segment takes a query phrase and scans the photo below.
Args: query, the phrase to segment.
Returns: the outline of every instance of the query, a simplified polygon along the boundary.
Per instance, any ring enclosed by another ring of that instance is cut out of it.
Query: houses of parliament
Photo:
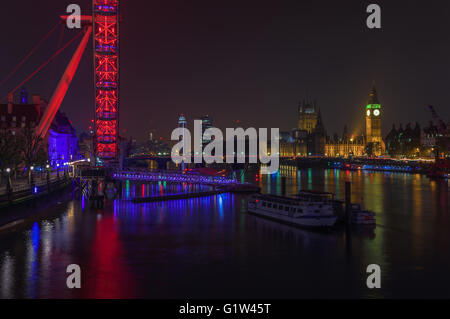
[[[292,134],[286,133],[281,133],[280,150],[280,157],[312,156],[342,157],[359,156],[378,156],[385,153],[385,146],[382,136],[381,128],[382,114],[382,108],[377,95],[375,84],[370,91],[368,100],[362,114],[361,118],[365,117],[365,131],[355,135],[349,134],[347,126],[344,127],[342,135],[335,134],[331,137],[327,133],[322,119],[321,112],[315,101],[304,100],[299,103],[298,112],[298,127],[292,131]]]

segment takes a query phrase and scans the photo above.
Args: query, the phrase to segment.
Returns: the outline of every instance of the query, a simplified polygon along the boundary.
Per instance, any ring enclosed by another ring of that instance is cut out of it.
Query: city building
[[[86,133],[84,132],[80,134],[78,142],[79,152],[81,158],[88,159],[93,162],[95,161],[93,138],[92,134]]]
[[[52,167],[61,166],[65,163],[80,159],[78,145],[78,140],[76,132],[70,121],[64,113],[58,111],[50,127],[48,135],[48,146],[49,162]]]
[[[298,112],[298,128],[292,130],[289,140],[281,132],[280,137],[280,157],[286,157],[311,156],[316,156],[323,155],[326,136],[325,128],[324,128],[320,111],[317,106],[316,101],[310,101],[305,99],[299,103]]]
[[[392,128],[388,134],[385,139],[386,147],[386,153],[391,156],[406,157],[416,156],[420,155],[423,143],[423,133],[419,123],[416,122],[413,129],[409,122],[404,129],[401,123],[397,129],[394,123]],[[435,139],[433,142],[433,127],[427,129],[429,138],[427,138],[427,144],[435,144]]]
[[[185,114],[180,114],[178,121],[178,127],[181,128],[187,128],[187,121],[185,116],[183,115]]]
[[[210,143],[212,137],[208,134],[204,134],[207,129],[214,127],[212,125],[212,119],[207,115],[200,117],[200,119],[202,122],[202,138],[201,136],[202,142],[201,140],[202,149],[208,144]]]
[[[305,137],[304,139],[300,138],[300,132],[295,135],[294,131],[292,132],[280,132],[280,139],[279,143],[280,151],[280,157],[287,157],[306,156],[306,134],[302,135]],[[302,131],[305,132],[307,131]]]
[[[428,126],[423,128],[423,141],[422,146],[425,148],[433,149],[432,148],[436,147],[437,143],[437,141],[440,135],[439,128],[430,121],[428,125]]]
[[[327,136],[325,128],[323,123],[321,113],[319,109],[316,125],[313,130],[311,134],[308,135],[307,144],[307,150],[308,156],[323,156],[326,152],[326,144]]]
[[[315,100],[314,102],[306,100],[299,103],[298,112],[298,129],[305,131],[309,134],[311,134],[315,128],[318,120],[318,112]]]
[[[378,99],[376,88],[375,87],[375,82],[369,94],[369,98],[367,102],[366,109],[365,123],[366,125],[366,135],[367,151],[368,155],[379,156],[385,154],[385,144],[382,137],[382,108],[380,103]]]
[[[179,117],[178,122],[178,128],[185,129],[187,128],[187,122],[186,118],[182,113]],[[183,148],[180,155],[180,156],[184,155],[182,154],[187,152],[187,150],[185,148],[185,138],[184,133],[180,138],[183,142]],[[181,169],[184,170],[185,168],[185,162],[183,162],[187,159],[184,157],[183,156],[183,161],[181,164]],[[190,157],[190,154],[189,155]]]
[[[24,89],[21,92],[21,104],[14,104],[13,94],[8,96],[8,104],[0,104],[0,128],[8,130],[14,135],[18,134],[25,128],[35,128],[39,122],[43,111],[47,104],[39,95],[33,95],[31,104],[28,103],[28,95]]]
[[[344,127],[343,134],[339,137],[336,133],[332,137],[328,136],[322,118],[321,112],[316,102],[305,100],[299,103],[298,112],[298,127],[291,132],[292,139],[287,139],[285,135],[281,134],[280,141],[280,157],[312,156],[346,157],[355,156],[379,156],[385,154],[385,144],[382,137],[381,125],[382,123],[382,108],[378,98],[375,84],[370,91],[367,103],[364,108],[365,124],[365,133],[349,134],[346,126]]]
[[[422,153],[427,156],[434,157],[438,155],[442,157],[450,157],[450,120],[446,124],[443,120],[439,120],[436,125],[430,122],[428,127],[424,127],[422,135]]]
[[[327,142],[325,145],[325,156],[332,157],[349,157],[353,156],[360,157],[366,155],[366,143],[365,138],[362,134],[355,136],[348,136],[346,133],[345,135],[346,127],[344,129],[344,133],[341,138],[336,134],[331,138],[327,136]]]
[[[325,147],[324,155],[331,157],[349,157],[354,156],[358,157],[367,155],[368,156],[377,156],[384,155],[385,151],[385,145],[382,136],[381,125],[382,113],[382,108],[378,98],[375,83],[370,91],[368,100],[364,109],[365,113],[365,134],[360,133],[354,134],[349,134],[346,125],[344,128],[342,136],[340,137],[336,134],[332,137],[327,136]]]
[[[395,124],[385,138],[386,144],[386,153],[391,156],[396,157],[411,157],[424,156],[434,158],[438,152],[445,157],[450,151],[449,149],[450,145],[449,139],[450,133],[450,125],[443,122],[440,123],[441,127],[430,121],[427,126],[422,129],[419,123],[415,122],[414,126],[408,122],[404,129],[401,123],[397,128]]]
[[[29,103],[28,94],[24,88],[20,93],[20,104],[14,103],[14,98],[13,93],[9,95],[7,104],[0,104],[0,128],[8,131],[15,135],[19,135],[23,133],[25,129],[35,129],[39,123],[44,112],[48,104],[46,100],[42,99],[40,95],[36,94],[32,95],[31,103]],[[66,162],[79,158],[76,132],[69,120],[64,113],[58,111],[47,134],[42,142],[43,147],[48,151],[48,156],[50,164],[55,167],[59,164],[62,165]]]

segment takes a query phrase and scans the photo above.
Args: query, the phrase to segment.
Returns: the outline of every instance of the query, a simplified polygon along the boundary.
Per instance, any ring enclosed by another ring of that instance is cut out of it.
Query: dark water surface
[[[302,230],[246,214],[246,196],[226,194],[202,198],[157,203],[133,204],[125,200],[108,203],[103,211],[93,210],[87,202],[73,201],[59,205],[44,219],[28,221],[16,230],[0,232],[0,298],[55,298],[83,297],[88,298],[221,298],[269,298],[422,297],[450,297],[450,233],[449,186],[447,182],[430,181],[426,176],[391,173],[375,173],[312,169],[299,171],[290,167],[283,167],[280,174],[268,177],[249,172],[244,178],[261,185],[263,192],[281,193],[281,176],[287,176],[287,193],[292,194],[301,189],[311,189],[335,192],[339,199],[344,199],[344,184],[346,179],[352,180],[352,201],[364,203],[365,207],[377,213],[377,228],[354,230],[349,238],[342,230],[327,234]],[[162,192],[181,192],[179,187],[157,184],[129,184],[129,191],[146,195]],[[371,290],[366,287],[366,267],[370,264],[380,264],[382,273],[382,289]],[[70,264],[79,264],[82,271],[82,289],[69,290],[66,286],[66,267]]]

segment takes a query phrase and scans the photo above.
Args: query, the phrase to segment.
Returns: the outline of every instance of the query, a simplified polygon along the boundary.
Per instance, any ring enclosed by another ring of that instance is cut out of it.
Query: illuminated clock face
[[[380,111],[377,109],[375,110],[373,111],[375,112],[373,112],[375,116],[379,116],[380,115]]]
[[[370,110],[367,110],[367,116],[370,116]]]

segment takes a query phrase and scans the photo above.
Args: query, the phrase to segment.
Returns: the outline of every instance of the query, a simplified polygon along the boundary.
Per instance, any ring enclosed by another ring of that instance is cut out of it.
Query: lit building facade
[[[309,134],[311,134],[315,128],[317,124],[318,118],[318,113],[315,100],[314,102],[304,100],[299,103],[298,112],[298,129],[306,131]]]
[[[349,157],[353,156],[360,157],[366,155],[366,145],[365,141],[364,136],[359,136],[359,137],[347,139],[330,140],[325,144],[325,156],[332,157]]]
[[[65,163],[80,159],[79,153],[78,142],[76,131],[65,114],[58,111],[49,130],[48,137],[48,146],[49,162],[52,167],[63,166]]]
[[[201,141],[202,149],[208,144],[209,144],[212,138],[209,134],[205,134],[205,131],[210,128],[212,128],[212,119],[207,115],[203,116],[199,119],[202,121],[202,134]]]
[[[20,103],[15,105],[13,94],[8,99],[8,104],[0,105],[0,128],[9,132],[13,135],[21,135],[27,129],[32,129],[34,131],[39,124],[43,114],[48,105],[46,101],[38,94],[34,94],[30,104],[28,98],[28,93],[23,89],[20,94]],[[75,130],[67,117],[62,112],[58,111],[47,133],[42,142],[42,146],[48,153],[48,159],[50,164],[55,168],[59,163],[61,167],[66,162],[79,159],[78,142]]]
[[[378,156],[385,154],[385,144],[382,137],[382,108],[380,103],[378,99],[377,92],[374,84],[369,94],[369,99],[368,99],[365,112],[366,136],[366,142],[370,150],[371,155]]]
[[[377,92],[374,85],[369,94],[369,98],[364,108],[365,126],[366,127],[365,134],[361,133],[355,134],[348,134],[346,126],[341,137],[336,134],[332,137],[328,136],[323,122],[320,110],[317,106],[316,102],[310,102],[305,100],[299,103],[298,114],[298,128],[292,131],[293,142],[285,140],[280,140],[280,156],[285,157],[309,156],[349,157],[354,156],[358,157],[367,155],[378,156],[385,154],[385,145],[382,136],[382,107],[378,100]]]
[[[178,128],[185,129],[187,128],[187,121],[186,117],[182,114],[181,114],[178,120]],[[178,155],[182,155],[191,150],[186,150],[185,147],[185,138],[184,132],[183,135],[179,138],[181,138],[183,142],[182,149],[183,147],[181,154]],[[185,168],[185,161],[187,160],[183,155],[183,161],[181,164],[181,169],[184,170]]]
[[[28,95],[25,90],[22,90],[20,97],[20,103],[15,105],[13,95],[8,96],[8,104],[0,104],[0,128],[7,130],[14,135],[19,134],[25,128],[35,128],[39,122],[43,111],[47,104],[39,95],[33,95],[31,104],[28,103]]]
[[[405,157],[418,156],[420,155],[423,138],[423,134],[420,126],[416,121],[414,128],[409,122],[404,129],[401,123],[397,129],[394,123],[392,128],[388,134],[385,139],[386,149],[386,153],[391,156]]]
[[[302,141],[298,141],[290,142],[280,141],[279,145],[280,149],[280,157],[303,157],[307,156],[307,147],[306,143]]]

